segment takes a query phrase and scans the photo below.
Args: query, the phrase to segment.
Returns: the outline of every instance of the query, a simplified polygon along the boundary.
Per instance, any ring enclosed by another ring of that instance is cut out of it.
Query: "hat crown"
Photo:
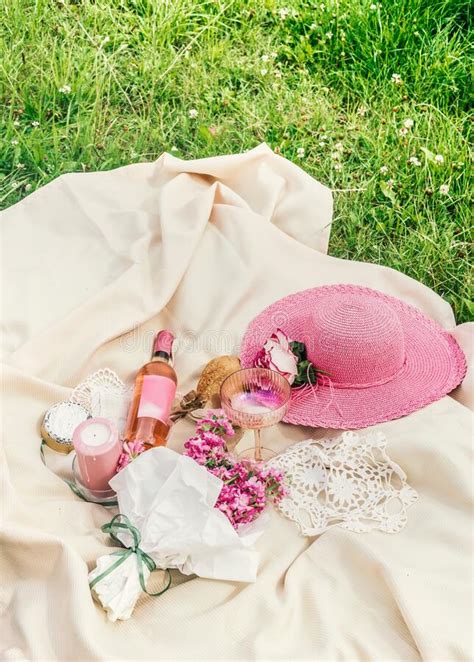
[[[364,293],[333,293],[319,301],[316,309],[312,312],[308,327],[311,337],[307,345],[308,357],[316,367],[329,373],[330,378],[335,386],[354,387],[372,386],[386,382],[393,378],[402,367],[405,360],[404,335],[401,322],[393,308],[384,302]]]

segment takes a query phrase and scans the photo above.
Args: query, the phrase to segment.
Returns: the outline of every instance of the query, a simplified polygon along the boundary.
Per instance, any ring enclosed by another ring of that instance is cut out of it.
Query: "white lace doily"
[[[69,400],[81,405],[94,417],[103,417],[113,421],[117,426],[120,433],[124,430],[132,393],[132,388],[126,386],[114,371],[108,368],[103,368],[90,375],[87,379],[76,386]]]
[[[269,464],[285,471],[289,481],[289,495],[276,507],[287,517],[297,523],[303,535],[310,536],[318,535],[334,526],[340,526],[355,532],[366,532],[375,529],[391,533],[400,532],[407,520],[407,509],[417,498],[417,493],[406,483],[406,476],[402,469],[387,456],[386,449],[386,438],[381,432],[373,432],[363,436],[353,432],[345,432],[338,437],[326,440],[308,440],[297,443],[282,454],[271,460]]]

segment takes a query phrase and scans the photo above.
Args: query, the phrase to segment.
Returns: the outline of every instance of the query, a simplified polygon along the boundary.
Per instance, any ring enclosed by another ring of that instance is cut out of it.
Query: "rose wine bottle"
[[[166,444],[166,439],[170,426],[169,418],[176,391],[177,381],[176,373],[171,365],[174,336],[170,331],[162,330],[156,336],[151,360],[140,369],[136,376],[134,392],[128,416],[124,439],[129,442],[142,441],[146,449]]]

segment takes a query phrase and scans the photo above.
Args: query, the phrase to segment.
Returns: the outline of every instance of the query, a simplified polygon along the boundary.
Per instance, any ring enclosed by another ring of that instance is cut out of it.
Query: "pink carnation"
[[[116,470],[118,472],[124,468],[133,460],[141,454],[144,450],[144,446],[142,442],[137,440],[133,442],[127,442],[127,441],[123,443],[123,449],[121,454],[119,457]]]
[[[214,507],[222,511],[236,529],[243,524],[250,523],[259,516],[270,501],[277,503],[286,494],[283,472],[246,461],[239,461],[227,452],[226,444],[221,435],[225,434],[230,436],[234,432],[230,422],[221,411],[216,414],[213,413],[197,425],[196,434],[185,442],[185,454],[192,458],[214,475],[221,479],[224,484]]]

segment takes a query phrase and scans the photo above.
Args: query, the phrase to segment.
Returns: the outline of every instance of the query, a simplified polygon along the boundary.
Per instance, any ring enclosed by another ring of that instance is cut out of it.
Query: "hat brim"
[[[350,292],[360,292],[376,297],[393,307],[401,322],[405,340],[406,359],[403,367],[392,380],[380,385],[361,388],[336,388],[327,380],[320,380],[315,389],[308,386],[293,390],[289,408],[284,421],[292,424],[339,429],[359,429],[407,415],[439,399],[453,390],[464,378],[467,368],[465,356],[453,336],[433,320],[414,307],[396,298],[370,288],[347,285],[335,285],[309,289],[284,297],[268,307],[251,322],[243,338],[241,348],[241,363],[243,368],[252,366],[255,357],[267,338],[279,327],[292,341],[307,337],[308,329],[304,328],[308,313],[318,305],[324,305],[322,300],[331,293]]]

